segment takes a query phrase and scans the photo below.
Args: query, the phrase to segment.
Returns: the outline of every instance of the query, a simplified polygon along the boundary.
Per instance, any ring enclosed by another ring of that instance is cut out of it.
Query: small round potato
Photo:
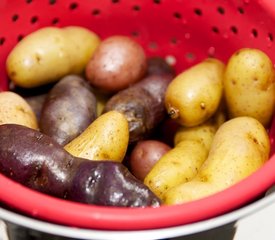
[[[38,129],[38,121],[36,116],[34,112],[31,107],[26,100],[16,93],[9,91],[5,91],[0,93],[0,124],[5,124],[10,123],[22,125],[30,128],[37,129]]]
[[[147,61],[146,56],[142,47],[136,42],[130,38],[125,36],[118,36],[112,36],[102,41],[94,53],[86,68],[86,76],[88,80],[92,83],[92,85],[106,92],[115,92],[126,88],[130,85],[140,80],[145,75],[147,68]]]
[[[207,59],[202,62],[184,71],[173,79],[167,89],[165,97],[165,105],[168,113],[171,118],[176,119],[177,122],[183,126],[189,127],[201,124],[211,117],[216,111],[220,103],[222,96],[222,85],[224,69],[224,64],[220,61],[216,59]]]
[[[167,152],[171,149],[171,147],[164,143],[160,141],[156,140],[143,140],[138,142],[132,151],[130,157],[130,168],[133,175],[142,181],[143,181],[145,177],[149,172],[158,160]]]
[[[265,53],[260,50],[256,49],[244,48],[234,53],[230,58],[226,66],[224,81],[224,94],[230,118],[241,116],[249,116],[257,118],[266,128],[270,124],[271,118],[273,115],[275,104],[275,73],[272,61],[270,59]]]

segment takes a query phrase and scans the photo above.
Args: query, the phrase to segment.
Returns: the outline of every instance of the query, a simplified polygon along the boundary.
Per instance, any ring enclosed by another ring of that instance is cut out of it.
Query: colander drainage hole
[[[58,18],[54,18],[52,21],[52,25],[55,25],[59,23],[59,19]]]
[[[78,8],[78,3],[74,2],[72,3],[71,3],[69,7],[71,11],[72,10],[76,10],[74,9]]]
[[[0,39],[0,47],[2,44],[3,46],[5,42],[5,38],[3,37],[1,38]]]
[[[18,14],[14,14],[11,19],[12,19],[13,22],[16,22],[18,20],[19,16]]]
[[[38,17],[37,16],[33,16],[30,21],[32,23],[30,24],[34,24],[38,21]]]
[[[93,9],[92,11],[92,15],[95,16],[100,15],[100,10],[98,9]]]
[[[268,33],[268,37],[269,41],[273,42],[274,38],[272,33]]]
[[[217,9],[218,12],[222,15],[226,14],[225,13],[225,9],[223,7],[219,6]]]
[[[251,32],[253,37],[257,38],[258,37],[258,33],[257,29],[252,29]]]

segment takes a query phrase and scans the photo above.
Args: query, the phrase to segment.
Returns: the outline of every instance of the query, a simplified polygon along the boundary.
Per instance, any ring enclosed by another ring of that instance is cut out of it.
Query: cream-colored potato
[[[173,148],[163,155],[146,176],[144,180],[144,184],[148,186],[161,200],[166,191],[175,186],[183,182],[189,181],[197,174],[200,167],[207,157],[207,150],[205,146],[201,142],[192,140],[186,140],[177,144],[177,147]]]
[[[85,68],[87,64],[91,58],[95,50],[98,46],[100,44],[100,40],[99,36],[90,30],[86,28],[78,26],[69,26],[62,29],[62,30],[66,35],[73,43],[76,46],[70,50],[74,57],[74,63],[75,61],[74,69],[72,69],[72,72],[77,73],[83,73]]]
[[[275,105],[275,74],[273,64],[269,57],[263,52],[261,50],[245,48],[234,53],[230,58],[226,66],[224,81],[224,90],[225,98],[230,118],[241,116],[250,116],[257,119],[266,127],[270,124],[271,118],[273,114]]]
[[[237,117],[228,121],[221,125],[214,137],[208,157],[200,169],[199,173],[189,182],[180,184],[172,188],[166,192],[163,198],[164,203],[169,205],[182,203],[202,198],[223,190],[237,183],[259,169],[269,158],[270,146],[269,138],[266,130],[260,122],[254,118],[250,117]]]
[[[81,134],[66,145],[65,144],[64,149],[73,155],[77,157],[81,157],[86,159],[95,160],[107,160],[120,162],[124,159],[127,149],[129,141],[129,135],[128,122],[124,115],[116,111],[111,111],[103,114],[90,124],[90,126]]]
[[[204,123],[197,126],[192,127],[188,127],[180,126],[177,130],[174,137],[174,144],[175,146],[182,141],[186,140],[190,140],[201,141],[207,148],[209,152],[210,148],[213,140],[213,138],[218,128],[226,121],[226,117],[225,110],[221,107],[219,107],[219,108],[213,117],[212,117]]]
[[[162,198],[165,192],[169,189],[181,183],[189,181],[198,173],[199,169],[207,157],[215,133],[218,128],[221,121],[221,112],[219,111],[215,116],[199,126],[191,127],[180,127],[177,131],[174,138],[175,146],[161,157],[144,179],[144,183],[160,198]]]
[[[6,63],[6,67],[9,78],[17,85],[21,87],[28,88],[36,87],[56,81],[65,76],[71,74],[78,74],[83,72],[86,65],[100,41],[99,37],[93,32],[81,27],[73,26],[63,28],[51,27],[45,27],[31,33],[22,39],[12,50],[8,56]]]
[[[38,122],[35,114],[31,107],[21,96],[16,93],[9,91],[3,91],[5,92],[0,92],[0,124],[17,124],[29,127],[29,128],[38,129]]]
[[[71,50],[74,46],[72,43],[59,28],[51,27],[45,27],[34,32],[28,35],[19,42],[11,51],[7,59],[6,65],[9,78],[18,86],[28,88],[35,87],[55,81],[65,75],[69,73],[73,65],[73,57],[71,54]]]
[[[220,61],[216,59],[206,59],[181,73],[172,80],[167,89],[165,97],[165,104],[167,111],[171,118],[176,119],[181,125],[190,127],[191,126],[195,126],[201,124],[211,117],[216,111],[220,103],[222,95],[222,85],[224,69],[224,64]]]

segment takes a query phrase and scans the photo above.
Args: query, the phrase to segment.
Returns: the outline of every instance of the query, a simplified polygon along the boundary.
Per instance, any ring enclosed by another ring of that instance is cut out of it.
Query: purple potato
[[[86,161],[81,163],[75,176],[69,193],[68,198],[78,202],[90,203],[98,205],[128,207],[144,207],[149,206],[156,207],[160,206],[160,200],[140,181],[135,178],[125,166],[120,163],[107,161]]]
[[[97,116],[97,109],[96,98],[92,91],[90,86],[86,80],[76,75],[68,75],[55,84],[48,94],[44,103],[41,114],[39,125],[41,132],[42,132],[51,137],[57,142],[63,146],[79,135],[94,121]]]
[[[147,77],[135,84],[128,88],[118,92],[109,99],[104,107],[103,112],[107,112],[113,110],[119,111],[124,114],[129,124],[130,137],[129,142],[134,143],[147,137],[158,124],[163,120],[166,115],[164,100],[165,92],[168,85],[173,78],[171,74],[166,75],[151,75]]]
[[[0,126],[0,172],[6,176],[30,188],[56,197],[89,204],[95,204],[107,206],[136,207],[140,207],[151,206],[155,207],[160,206],[161,202],[142,182],[135,178],[125,166],[118,162],[104,161],[95,161],[74,157],[64,150],[62,146],[55,141],[50,137],[36,130],[21,125],[13,124],[4,124]]]

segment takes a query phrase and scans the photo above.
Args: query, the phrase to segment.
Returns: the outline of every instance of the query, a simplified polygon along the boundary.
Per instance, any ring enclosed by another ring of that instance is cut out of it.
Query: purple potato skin
[[[166,91],[168,85],[173,78],[171,74],[165,75],[152,75],[148,76],[142,80],[128,88],[118,92],[109,99],[104,107],[103,112],[107,112],[113,110],[119,111],[124,114],[129,124],[130,137],[129,142],[134,143],[147,137],[158,124],[165,118],[166,112],[164,102],[165,91]]]
[[[151,57],[150,56],[147,60],[147,66],[148,64],[147,71],[147,75],[161,75],[170,74],[174,76],[175,76],[175,69],[170,65],[169,65],[163,57],[155,56]]]
[[[42,109],[39,123],[40,131],[53,138],[57,142],[63,146],[79,135],[95,120],[97,111],[96,98],[92,91],[91,87],[85,79],[77,75],[68,75],[57,82],[49,92],[46,98]]]
[[[160,200],[140,181],[135,178],[128,170],[125,166],[118,162],[104,161],[93,161],[75,157],[64,150],[62,146],[55,141],[50,137],[36,130],[23,126],[15,124],[4,124],[0,126],[0,172],[4,175],[21,184],[38,191],[56,197],[89,204],[95,204],[107,206],[136,207],[152,206],[156,207],[160,205]]]
[[[36,130],[14,124],[5,124],[0,126],[0,169],[1,173],[18,182],[32,189],[61,198],[66,198],[67,192],[71,184],[71,180],[81,161],[75,161],[73,156],[69,154],[58,144],[50,137]]]
[[[166,111],[164,101],[165,93],[168,85],[175,76],[175,69],[167,63],[163,57],[151,57],[147,59],[147,71],[145,77],[127,88],[120,91],[113,95],[107,102],[103,110],[103,112],[114,110],[119,111],[125,115],[129,123],[130,139],[129,138],[130,145],[140,140],[145,139],[150,135],[153,130],[166,116]]]
[[[145,206],[159,207],[161,203],[159,199],[140,181],[137,180],[124,165],[116,162],[106,161],[99,162],[93,161],[86,161],[81,163],[75,176],[69,193],[68,198],[78,202],[90,203],[98,205],[128,207],[147,207]]]

